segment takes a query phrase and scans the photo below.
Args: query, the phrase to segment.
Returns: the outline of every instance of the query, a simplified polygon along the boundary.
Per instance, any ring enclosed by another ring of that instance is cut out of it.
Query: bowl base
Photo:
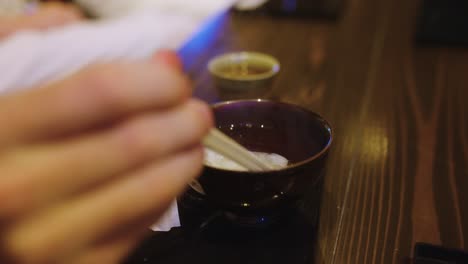
[[[179,212],[183,226],[189,227],[197,229],[206,227],[215,223],[222,223],[226,226],[230,226],[234,228],[257,229],[268,229],[275,226],[283,224],[292,215],[297,211],[296,204],[292,203],[287,206],[276,207],[269,210],[256,211],[252,212],[245,212],[233,211],[221,208],[214,205],[207,200],[205,196],[191,189],[178,198]]]

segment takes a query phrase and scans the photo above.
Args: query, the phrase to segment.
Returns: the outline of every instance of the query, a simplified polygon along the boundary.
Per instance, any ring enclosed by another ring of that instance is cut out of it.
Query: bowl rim
[[[217,108],[227,105],[238,103],[250,102],[267,103],[271,103],[283,105],[290,107],[292,107],[305,112],[313,116],[322,123],[326,131],[328,131],[329,135],[328,141],[324,147],[320,151],[314,155],[306,159],[296,163],[287,166],[281,169],[276,170],[262,171],[237,171],[218,168],[203,164],[205,168],[206,167],[211,169],[216,170],[227,172],[237,172],[245,174],[259,175],[270,174],[274,172],[282,172],[294,169],[311,162],[325,155],[329,150],[333,141],[334,133],[332,127],[329,122],[317,113],[298,105],[274,100],[264,99],[241,99],[237,100],[233,100],[218,102],[210,105],[214,111]]]
[[[208,69],[211,74],[216,77],[227,80],[236,81],[257,81],[266,79],[270,78],[274,76],[279,72],[281,68],[279,60],[271,55],[264,53],[252,51],[242,51],[238,52],[231,52],[218,55],[211,59],[208,63]],[[235,58],[243,60],[247,60],[250,58],[256,58],[260,60],[265,61],[270,65],[268,72],[260,74],[256,74],[238,77],[227,76],[227,75],[219,72],[216,68],[218,64],[226,60],[231,60]]]

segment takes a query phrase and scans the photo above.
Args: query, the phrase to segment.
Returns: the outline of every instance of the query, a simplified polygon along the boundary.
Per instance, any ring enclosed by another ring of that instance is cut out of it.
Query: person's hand
[[[0,263],[116,263],[124,257],[147,232],[149,224],[157,220],[171,202],[202,169],[203,152],[200,142],[212,125],[211,109],[205,104],[190,98],[191,91],[188,82],[167,56],[157,56],[153,63],[126,63],[92,66],[65,80],[47,87],[19,94],[0,97]]]
[[[5,37],[15,32],[23,30],[45,30],[56,27],[63,26],[76,22],[82,19],[82,13],[77,7],[70,4],[56,3],[46,3],[40,5],[34,13],[21,15],[12,17],[0,17],[0,38]]]

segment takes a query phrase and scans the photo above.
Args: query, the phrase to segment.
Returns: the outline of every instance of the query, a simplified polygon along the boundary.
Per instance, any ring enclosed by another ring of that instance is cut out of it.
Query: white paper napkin
[[[177,202],[173,201],[171,205],[162,217],[155,222],[150,228],[154,231],[169,231],[171,228],[180,226],[180,218],[179,218]]]
[[[189,1],[173,0],[169,1],[155,0],[141,0],[137,1],[119,0],[77,0],[96,14],[104,18],[102,21],[85,22],[44,32],[32,31],[20,32],[6,39],[0,40],[0,71],[3,75],[0,79],[0,93],[7,93],[51,82],[65,77],[91,63],[112,61],[121,59],[132,60],[149,58],[157,49],[179,49],[207,22],[232,4],[234,0],[207,0]],[[161,219],[150,228],[156,231],[166,231],[180,224],[176,201]]]

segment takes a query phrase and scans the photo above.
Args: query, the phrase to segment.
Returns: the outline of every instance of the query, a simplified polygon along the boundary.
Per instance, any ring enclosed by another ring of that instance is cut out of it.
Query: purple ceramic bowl
[[[250,150],[280,154],[289,160],[289,166],[280,170],[264,172],[245,172],[225,170],[206,166],[199,180],[207,199],[220,209],[237,214],[255,214],[285,206],[301,198],[306,191],[317,191],[317,186],[321,181],[322,171],[332,140],[332,130],[329,124],[320,116],[308,110],[291,104],[257,99],[258,100],[244,100],[224,102],[213,105],[216,125],[219,129]]]

